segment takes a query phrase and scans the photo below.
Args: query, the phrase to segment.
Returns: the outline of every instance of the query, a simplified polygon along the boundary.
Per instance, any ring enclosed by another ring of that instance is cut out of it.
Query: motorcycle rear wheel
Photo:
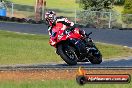
[[[60,44],[57,48],[57,50],[61,58],[69,65],[76,65],[77,63],[77,56],[74,50],[74,48],[68,45],[62,44]]]

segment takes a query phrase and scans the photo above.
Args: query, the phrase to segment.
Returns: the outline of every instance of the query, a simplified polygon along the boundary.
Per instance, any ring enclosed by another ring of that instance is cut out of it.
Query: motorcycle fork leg
[[[56,54],[60,55],[59,54],[59,53],[57,49],[55,50]]]

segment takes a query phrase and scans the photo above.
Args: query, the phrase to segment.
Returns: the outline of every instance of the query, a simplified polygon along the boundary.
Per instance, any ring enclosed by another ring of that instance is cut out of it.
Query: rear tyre
[[[68,45],[64,45],[60,44],[57,48],[57,51],[62,59],[69,65],[76,65],[77,63],[77,56],[74,50],[74,48]]]

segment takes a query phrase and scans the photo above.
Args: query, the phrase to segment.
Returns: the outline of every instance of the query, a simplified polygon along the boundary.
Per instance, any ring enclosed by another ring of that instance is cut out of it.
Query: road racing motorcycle
[[[86,34],[86,37],[83,37],[79,32],[80,29],[78,28],[74,28],[74,30],[69,30],[69,28],[63,29],[63,26],[65,26],[61,23],[55,23],[57,24],[53,27],[52,28],[49,32],[50,32],[50,42],[49,40],[50,45],[56,48],[56,53],[69,65],[76,65],[78,61],[79,62],[89,62],[89,61],[93,64],[100,64],[102,61],[102,57],[101,53],[98,49],[93,42],[93,40],[88,36],[93,33],[91,32],[88,34]]]

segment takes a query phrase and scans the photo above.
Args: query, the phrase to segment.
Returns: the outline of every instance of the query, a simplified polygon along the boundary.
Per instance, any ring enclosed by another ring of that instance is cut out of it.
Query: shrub
[[[124,5],[125,1],[126,0],[115,0],[114,3],[114,5]]]
[[[132,0],[125,0],[124,11],[123,12],[122,19],[124,23],[131,24],[132,22]]]
[[[123,14],[132,14],[132,0],[125,0],[125,2]]]

